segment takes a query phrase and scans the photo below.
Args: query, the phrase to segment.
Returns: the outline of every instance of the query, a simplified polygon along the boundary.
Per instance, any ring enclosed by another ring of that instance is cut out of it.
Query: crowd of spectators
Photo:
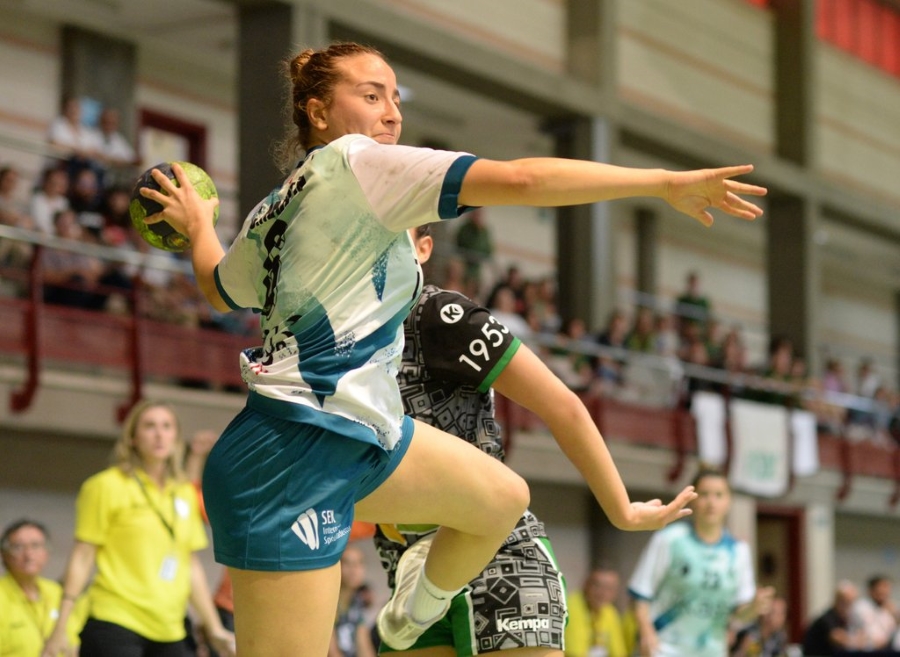
[[[43,170],[30,187],[14,164],[0,165],[0,224],[61,238],[73,243],[109,247],[128,252],[147,253],[152,250],[133,227],[128,211],[139,160],[133,148],[119,130],[119,110],[108,106],[101,111],[97,128],[90,128],[81,121],[81,104],[78,98],[68,97],[63,101],[61,114],[52,122],[48,134],[48,156]],[[252,316],[242,313],[225,316],[212,310],[197,290],[187,266],[183,272],[151,266],[140,268],[80,250],[44,247],[41,259],[45,303],[123,314],[132,312],[136,287],[140,290],[141,315],[151,319],[191,327],[209,328],[244,335],[254,332]],[[0,238],[0,295],[22,297],[28,292],[28,268],[34,251],[28,242]],[[157,257],[183,258],[183,254],[170,254],[153,249]]]
[[[883,380],[870,356],[858,359],[854,373],[845,372],[845,358],[827,357],[821,374],[812,373],[790,339],[777,335],[770,337],[766,359],[752,363],[744,330],[740,324],[727,325],[716,316],[711,300],[702,291],[700,273],[688,272],[682,292],[669,307],[641,305],[612,311],[603,327],[591,328],[582,318],[562,318],[558,310],[555,284],[551,278],[527,279],[515,264],[491,286],[471,287],[463,273],[463,257],[449,257],[442,272],[442,286],[473,296],[514,332],[540,352],[553,371],[573,389],[633,400],[661,399],[661,403],[690,405],[691,394],[700,389],[737,397],[814,411],[820,430],[856,440],[868,440],[887,445],[900,438],[900,394]],[[554,335],[556,344],[538,338]],[[636,355],[652,356],[656,360],[636,359]]]
[[[515,264],[497,277],[488,271],[494,249],[490,228],[478,210],[462,218],[454,240],[455,251],[435,278],[446,289],[457,290],[484,304],[517,335],[541,353],[555,373],[573,389],[645,401],[658,397],[665,403],[689,403],[692,392],[710,389],[761,401],[807,407],[815,412],[821,429],[879,441],[890,441],[900,396],[881,381],[871,360],[860,361],[855,382],[848,380],[842,359],[829,358],[820,377],[811,374],[789,340],[773,336],[767,362],[749,363],[745,336],[740,325],[725,326],[715,315],[710,299],[703,293],[699,272],[688,273],[684,288],[670,308],[643,306],[612,311],[603,327],[590,327],[582,318],[562,318],[558,310],[555,283],[551,278],[527,279]],[[30,187],[14,164],[0,165],[0,223],[81,243],[178,259],[185,256],[151,249],[133,228],[127,207],[140,158],[120,130],[117,108],[102,108],[96,129],[84,126],[79,98],[67,97],[48,132],[48,156],[45,168]],[[45,247],[41,258],[45,302],[113,313],[132,313],[138,276],[141,314],[150,319],[190,327],[209,328],[241,335],[255,334],[255,317],[250,313],[217,313],[201,298],[186,266],[184,272],[152,267],[141,268],[71,250]],[[28,273],[33,247],[26,242],[0,238],[0,296],[25,296],[28,288]],[[635,367],[634,353],[659,357],[657,364]],[[875,403],[852,408],[860,399]],[[547,336],[554,336],[558,344],[547,344]]]

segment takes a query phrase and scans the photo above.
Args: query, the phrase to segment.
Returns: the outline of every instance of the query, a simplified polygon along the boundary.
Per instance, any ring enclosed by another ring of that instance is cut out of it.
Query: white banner
[[[699,391],[693,394],[691,398],[691,412],[695,420],[698,455],[699,460],[704,464],[721,467],[725,464],[727,457],[727,443],[725,431],[726,405],[722,396],[711,392]]]
[[[818,433],[816,416],[812,411],[794,410],[791,414],[791,424],[793,436],[793,453],[792,464],[794,476],[810,476],[819,471],[818,444]]]
[[[787,407],[736,399],[730,403],[732,450],[729,478],[734,488],[750,494],[768,497],[776,497],[787,493],[789,481],[789,417]]]

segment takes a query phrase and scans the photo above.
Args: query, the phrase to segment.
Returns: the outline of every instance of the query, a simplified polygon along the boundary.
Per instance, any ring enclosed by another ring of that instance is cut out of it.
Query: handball
[[[191,246],[188,237],[176,231],[174,227],[165,221],[149,224],[145,223],[146,218],[163,210],[162,205],[141,195],[140,188],[145,187],[160,191],[160,186],[151,175],[152,169],[158,169],[178,186],[172,167],[172,163],[161,163],[145,171],[137,181],[132,192],[129,211],[132,222],[142,238],[154,247],[173,252],[182,252]],[[217,191],[211,178],[202,168],[189,162],[178,161],[180,165],[200,196],[205,199],[217,197]],[[217,205],[213,218],[214,226],[218,219],[219,209]]]

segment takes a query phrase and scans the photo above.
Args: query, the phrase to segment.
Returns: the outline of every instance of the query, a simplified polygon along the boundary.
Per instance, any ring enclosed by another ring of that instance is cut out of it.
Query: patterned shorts
[[[467,657],[484,653],[528,647],[543,647],[562,650],[567,613],[565,582],[542,524],[527,511],[491,563],[454,598],[446,615],[423,634],[410,650],[451,645],[459,656]],[[379,532],[374,539],[383,562],[389,569],[391,579],[402,548]],[[393,652],[387,645],[381,644],[380,653]]]

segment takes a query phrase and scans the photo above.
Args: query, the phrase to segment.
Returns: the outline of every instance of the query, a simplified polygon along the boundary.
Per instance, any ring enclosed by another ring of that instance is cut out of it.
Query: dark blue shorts
[[[245,407],[228,426],[211,452],[203,474],[204,502],[212,529],[215,559],[224,565],[245,570],[274,571],[294,571],[324,568],[337,563],[349,539],[355,503],[364,498],[388,478],[405,454],[413,434],[413,420],[404,417],[402,437],[393,450],[387,451],[379,445],[352,439],[327,429],[267,415]]]

